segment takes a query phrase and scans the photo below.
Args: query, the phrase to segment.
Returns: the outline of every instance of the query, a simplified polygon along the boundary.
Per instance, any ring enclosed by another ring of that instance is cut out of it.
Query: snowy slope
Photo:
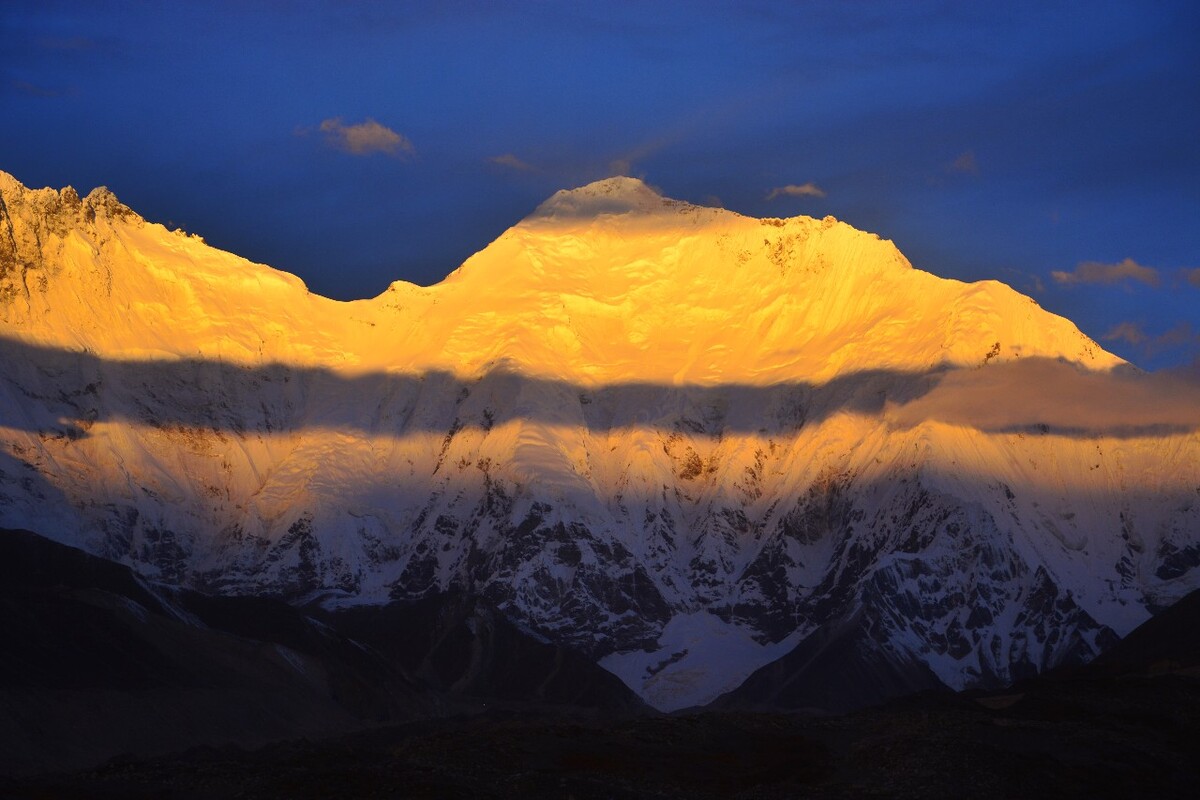
[[[31,191],[0,172],[0,525],[38,529],[131,565],[152,578],[234,593],[271,591],[343,605],[457,588],[489,596],[526,629],[586,651],[661,708],[707,702],[824,626],[861,618],[886,657],[923,663],[951,687],[999,682],[1067,660],[1082,660],[1200,582],[1200,397],[1191,383],[1141,375],[1026,297],[997,282],[963,284],[914,269],[891,243],[831,219],[759,220],[664,199],[636,179],[615,178],[557,194],[435,287],[397,283],[374,299],[342,303],[310,294],[298,279],[142,220],[107,192]]]

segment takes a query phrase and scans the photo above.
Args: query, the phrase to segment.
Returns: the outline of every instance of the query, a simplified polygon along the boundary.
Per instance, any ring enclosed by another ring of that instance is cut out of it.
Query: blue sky
[[[642,177],[668,195],[759,216],[830,215],[893,240],[916,266],[951,278],[1003,280],[1074,321],[1109,349],[1152,370],[1193,363],[1200,349],[1200,3],[691,2],[567,3],[188,2],[70,2],[6,0],[0,10],[0,167],[30,186],[110,186],[125,203],[152,220],[180,225],[218,246],[300,275],[314,291],[343,299],[376,295],[394,278],[434,283],[555,191],[620,172]]]

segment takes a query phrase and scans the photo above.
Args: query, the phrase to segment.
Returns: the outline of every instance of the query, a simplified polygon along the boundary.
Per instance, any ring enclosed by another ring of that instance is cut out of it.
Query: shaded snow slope
[[[344,304],[310,294],[298,279],[145,221],[100,189],[81,200],[71,189],[31,191],[0,173],[0,525],[81,532],[77,543],[156,578],[228,593],[272,592],[344,606],[458,590],[485,596],[525,629],[598,658],[660,708],[704,703],[809,636],[853,624],[855,648],[955,687],[1000,682],[1065,661],[1082,660],[1197,584],[1200,554],[1200,395],[1192,383],[1140,375],[1062,320],[999,282],[963,284],[913,269],[892,244],[831,219],[759,220],[664,199],[636,179],[611,179],[556,195],[434,287],[396,283],[378,297]]]

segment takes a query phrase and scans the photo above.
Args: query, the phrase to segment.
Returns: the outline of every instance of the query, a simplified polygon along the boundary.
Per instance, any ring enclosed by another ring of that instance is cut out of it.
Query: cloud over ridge
[[[1022,359],[1017,362],[993,365],[979,370],[958,370],[945,373],[931,391],[907,403],[888,400],[883,414],[892,424],[909,427],[932,420],[990,431],[1022,431],[1041,424],[1060,432],[1075,432],[1090,435],[1156,435],[1162,432],[1200,429],[1200,375],[1182,370],[1149,373],[1119,368],[1111,372],[1090,372],[1075,365],[1044,359]]]
[[[1200,355],[1200,336],[1187,321],[1180,322],[1158,335],[1152,335],[1146,332],[1141,325],[1134,322],[1124,321],[1112,327],[1102,338],[1106,341],[1123,341],[1136,348],[1145,356],[1152,357],[1165,351],[1193,352]]]
[[[782,196],[796,197],[799,196],[808,196],[820,198],[826,197],[826,192],[819,187],[813,182],[809,181],[801,185],[791,184],[774,188],[767,194],[766,200],[770,201]]]
[[[1126,321],[1122,321],[1111,328],[1101,337],[1106,341],[1124,341],[1132,345],[1140,345],[1148,340],[1148,336],[1137,323]]]

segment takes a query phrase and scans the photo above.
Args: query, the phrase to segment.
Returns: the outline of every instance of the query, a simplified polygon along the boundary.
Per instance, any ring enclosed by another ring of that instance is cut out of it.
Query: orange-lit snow
[[[560,192],[434,287],[397,283],[377,298],[345,303],[310,294],[296,277],[209,247],[200,240],[139,219],[99,216],[90,236],[75,228],[41,242],[47,266],[29,280],[45,280],[44,289],[3,307],[6,331],[41,343],[84,348],[105,358],[204,357],[249,364],[273,362],[351,370],[446,371],[469,379],[497,367],[591,386],[632,380],[671,385],[770,384],[786,381],[824,382],[838,375],[865,370],[923,371],[942,366],[975,366],[1031,357],[1061,358],[1100,370],[1122,363],[1063,320],[997,281],[966,284],[914,270],[891,243],[831,219],[757,220],[662,198],[635,178],[612,178],[569,192]],[[0,186],[6,197],[28,195],[7,175]]]

